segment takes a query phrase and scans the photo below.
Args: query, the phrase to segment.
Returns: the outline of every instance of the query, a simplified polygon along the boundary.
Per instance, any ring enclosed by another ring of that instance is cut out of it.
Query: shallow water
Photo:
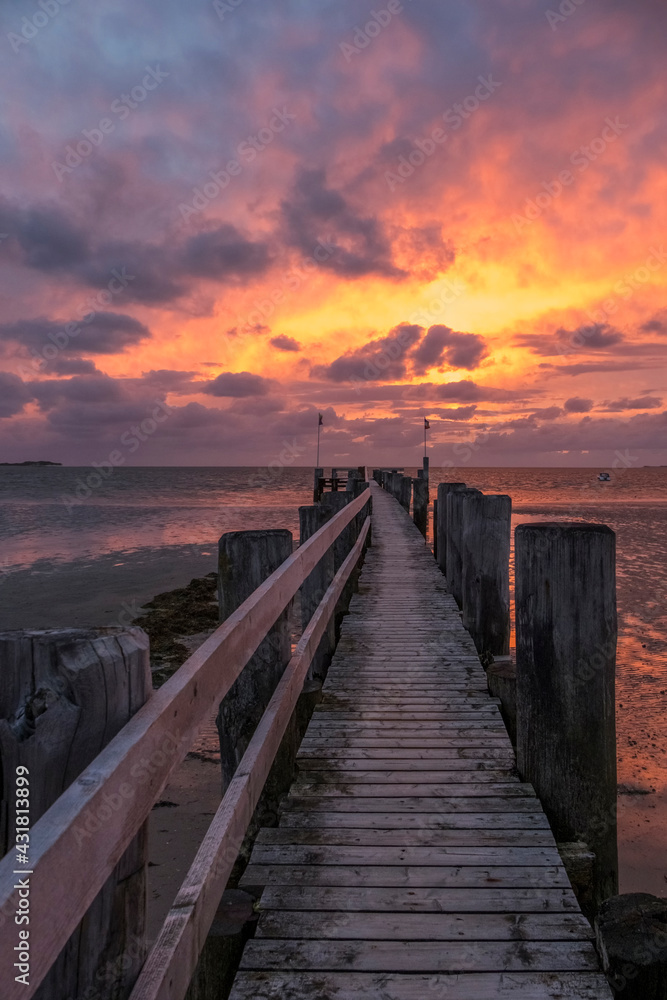
[[[312,469],[284,469],[281,473],[255,468],[119,468],[77,504],[76,490],[83,497],[90,469],[0,467],[0,626],[4,628],[115,623],[122,608],[136,607],[156,593],[187,583],[191,577],[214,569],[217,538],[225,531],[280,527],[298,534],[298,505],[312,503]],[[617,681],[617,725],[620,795],[619,802],[622,890],[667,894],[667,576],[667,468],[623,468],[609,483],[599,483],[595,469],[501,469],[431,470],[431,483],[457,478],[487,492],[510,494],[513,500],[513,522],[576,519],[606,523],[617,532],[619,634]]]

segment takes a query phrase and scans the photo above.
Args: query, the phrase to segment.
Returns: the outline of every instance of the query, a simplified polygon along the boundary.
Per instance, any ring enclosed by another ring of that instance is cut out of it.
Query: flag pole
[[[317,441],[317,448],[316,467],[319,468],[320,454],[320,429],[323,423],[323,415],[318,412],[318,418]]]
[[[427,422],[425,416],[424,418],[424,456],[426,459],[427,455]]]

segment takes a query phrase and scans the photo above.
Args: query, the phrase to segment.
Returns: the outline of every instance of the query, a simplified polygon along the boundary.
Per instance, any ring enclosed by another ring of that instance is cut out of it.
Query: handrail
[[[360,556],[370,527],[368,516],[355,545],[341,566],[309,623],[263,715],[181,887],[131,994],[130,1000],[184,1000],[205,940],[270,770],[303,686],[310,664],[344,587]]]
[[[144,705],[36,823],[31,832],[30,917],[31,963],[30,986],[14,981],[14,934],[0,934],[0,971],[4,1000],[30,999],[141,826],[177,765],[184,759],[213,705],[220,703],[293,596],[344,529],[369,502],[371,491],[363,491],[302,545],[209,637]],[[12,848],[0,862],[0,912],[8,914],[18,910],[19,894],[14,867],[14,852]]]

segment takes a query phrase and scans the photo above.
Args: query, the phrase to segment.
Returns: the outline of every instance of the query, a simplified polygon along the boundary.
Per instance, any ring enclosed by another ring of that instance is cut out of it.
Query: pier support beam
[[[152,695],[148,637],[139,627],[0,632],[0,857],[14,846],[18,767],[28,768],[30,819],[33,826]],[[115,967],[114,996],[127,997],[145,960],[147,827],[144,823],[33,996],[38,1000],[102,995],[97,991],[109,985],[107,969]],[[86,820],[94,830],[103,827],[111,806],[103,806]],[[85,852],[93,837],[83,826],[78,835],[80,852]],[[1,934],[19,934],[13,916]],[[51,919],[60,919],[55,907]],[[135,796],[138,786],[131,787],[130,794]]]
[[[463,507],[464,499],[468,496],[477,494],[481,495],[480,491],[472,488],[466,488],[446,494],[446,508],[447,512],[446,521],[447,528],[446,539],[446,577],[449,588],[459,607],[462,608],[463,592],[463,565],[462,561],[463,529]]]
[[[615,661],[617,630],[615,574],[615,533],[605,525],[570,522],[518,525],[515,536],[517,663],[517,738],[518,766],[524,780],[531,782],[543,804],[558,842],[584,841],[595,854],[593,900],[595,906],[618,891],[616,814]]]
[[[280,616],[231,688],[221,704],[216,722],[220,738],[223,793],[226,789],[266,708],[291,654],[287,608]],[[279,529],[230,532],[222,535],[219,542],[218,587],[220,620],[224,621],[292,554],[292,535],[288,530]]]
[[[320,481],[324,476],[324,469],[320,467],[314,468],[314,479],[313,500],[315,504],[319,501],[321,494],[321,486]]]
[[[510,632],[509,566],[511,534],[511,498],[506,495],[488,495],[481,493],[464,494],[463,505],[462,560],[462,622],[470,633],[483,663],[491,661],[489,656],[509,656]]]
[[[334,577],[334,548],[330,548],[304,582],[300,589],[301,618],[302,630],[305,630]],[[323,681],[335,648],[335,624],[333,616],[319,645],[310,667],[307,680]],[[322,505],[299,507],[300,539],[301,546],[333,517],[333,508]]]
[[[413,497],[413,521],[425,538],[427,531],[429,495],[428,480],[423,478],[412,479]]]
[[[643,892],[612,897],[603,902],[595,921],[598,950],[604,971],[616,996],[628,1000],[663,1000],[667,995],[667,901]]]
[[[434,536],[437,540],[437,559],[439,567],[445,576],[447,572],[447,538],[448,534],[447,519],[447,495],[451,492],[455,492],[466,489],[466,483],[447,483],[439,483],[437,490],[437,521],[435,521],[436,509],[434,504]]]
[[[407,476],[399,476],[399,494],[398,498],[401,505],[409,513],[412,491],[412,479]]]

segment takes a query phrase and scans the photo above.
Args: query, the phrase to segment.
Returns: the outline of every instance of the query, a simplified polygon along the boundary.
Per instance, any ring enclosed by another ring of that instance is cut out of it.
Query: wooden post
[[[613,897],[603,902],[595,920],[597,943],[603,969],[616,996],[628,1000],[664,1000],[667,994],[667,900],[645,893],[633,893]]]
[[[16,769],[21,764],[29,769],[30,821],[33,826],[149,698],[152,691],[148,637],[140,628],[100,628],[0,633],[0,854],[5,855],[14,846]],[[39,1000],[98,995],[98,989],[115,997],[127,997],[145,960],[147,829],[146,823],[123,856],[34,995]],[[109,815],[100,813],[90,817],[91,828],[101,829]],[[91,833],[83,829],[79,849],[84,853]],[[113,981],[108,980],[108,968],[114,967]],[[138,786],[130,788],[130,796],[140,791]],[[115,807],[111,795],[107,810]],[[58,921],[57,908],[51,917]]]
[[[509,568],[511,533],[511,498],[506,495],[486,495],[482,493],[464,494],[463,506],[462,559],[462,622],[470,633],[483,663],[490,663],[490,656],[508,656],[510,647],[510,617]]]
[[[436,497],[433,502],[433,517],[432,526],[433,535],[432,533],[433,543],[433,552],[434,558],[437,562],[438,554],[438,538],[437,533],[438,501]]]
[[[429,474],[430,458],[424,455],[423,461],[422,478],[428,482],[429,480]]]
[[[313,500],[315,504],[319,501],[322,491],[320,481],[324,476],[324,472],[323,468],[319,467],[314,469],[314,481]]]
[[[225,890],[208,935],[185,1000],[218,1000],[229,996],[245,945],[259,916],[254,907],[255,899],[249,894],[239,889]]]
[[[446,538],[447,553],[446,558],[446,577],[449,588],[459,607],[462,608],[463,580],[462,547],[463,525],[463,502],[466,496],[480,493],[477,489],[463,488],[465,489],[450,492],[446,494],[447,513],[446,522],[447,527]]]
[[[409,512],[412,492],[412,479],[407,476],[400,476],[398,485],[399,491],[399,502],[407,512]]]
[[[446,577],[447,565],[447,538],[448,534],[447,525],[447,495],[451,492],[455,492],[466,489],[465,483],[439,483],[437,490],[437,526],[434,526],[434,534],[438,539],[438,548],[437,557],[439,568]],[[434,507],[434,519],[435,517],[435,505]]]
[[[354,483],[361,480],[362,478],[359,473],[359,469],[349,469],[347,475],[347,488],[346,486],[348,492],[354,492]]]
[[[302,585],[300,591],[302,629],[306,628],[334,577],[334,553],[331,547]],[[334,511],[330,505],[299,506],[300,535],[300,544],[304,543],[318,530],[332,518]],[[312,660],[307,680],[323,681],[335,648],[335,623],[333,617]]]
[[[290,658],[291,650],[288,620],[289,607],[280,617],[233,685],[220,706],[216,722],[220,738],[223,793],[226,789],[246,749],[256,727]],[[228,532],[220,538],[218,588],[220,620],[225,621],[292,553],[292,535],[287,529]]]
[[[357,536],[357,526],[355,517],[350,523],[340,534],[333,544],[334,566],[334,574],[338,571],[353,546]],[[323,496],[322,503],[327,505],[335,514],[355,498],[351,492],[342,491],[338,493],[328,493]],[[344,588],[336,608],[336,624],[338,629],[342,617],[347,611],[354,590],[355,582],[351,577]]]
[[[583,841],[596,856],[593,893],[595,906],[618,891],[616,820],[615,660],[617,629],[615,574],[615,533],[605,525],[561,522],[518,525],[515,533],[517,664],[517,737],[518,767],[524,779],[534,784],[558,841]]]
[[[422,478],[412,479],[413,499],[413,521],[425,538],[427,533],[429,496],[428,481]]]

